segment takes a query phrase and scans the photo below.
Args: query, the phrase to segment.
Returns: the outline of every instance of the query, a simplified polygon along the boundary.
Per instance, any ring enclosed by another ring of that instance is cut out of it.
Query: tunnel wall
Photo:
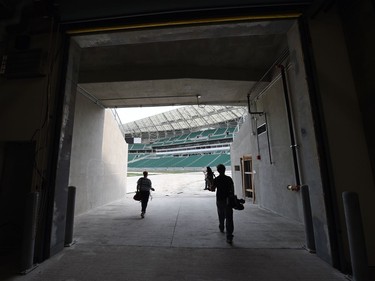
[[[231,148],[232,160],[233,165],[240,165],[240,158],[244,155],[252,155],[254,178],[255,202],[261,207],[267,209],[287,218],[303,223],[302,201],[300,192],[287,190],[287,185],[297,185],[295,165],[293,159],[291,138],[283,86],[280,67],[275,67],[273,80],[268,88],[251,101],[251,112],[262,112],[266,114],[249,114],[247,120],[234,140]],[[309,186],[312,207],[314,230],[316,241],[317,254],[327,262],[332,263],[329,235],[327,227],[327,219],[317,145],[307,83],[303,56],[300,41],[297,22],[289,31],[287,37],[289,49],[289,58],[284,63],[291,110],[292,131],[297,145],[297,165],[300,184],[305,184]],[[241,173],[232,169],[237,193],[241,193],[242,180]],[[266,124],[267,131],[257,135],[257,130],[262,124]]]
[[[290,146],[289,132],[286,112],[281,79],[279,77],[274,80],[273,85],[268,89],[256,103],[257,111],[263,112],[267,115],[249,115],[249,129],[245,128],[250,136],[250,145],[245,143],[249,148],[243,150],[247,153],[249,149],[253,159],[255,202],[261,207],[270,210],[283,216],[297,221],[302,223],[301,202],[299,193],[289,191],[286,187],[289,185],[296,185],[295,180],[293,162]],[[267,131],[256,136],[257,128],[266,123]]]
[[[69,185],[76,186],[76,197],[75,214],[77,215],[85,212],[93,208],[121,199],[126,193],[127,153],[127,145],[113,116],[110,110],[106,110],[99,107],[81,94],[77,94],[73,135],[70,174]]]
[[[63,53],[53,48],[61,44],[61,35],[50,30],[52,18],[45,18],[44,22],[48,28],[35,32],[4,32],[4,26],[0,24],[0,56],[13,57],[13,62],[7,60],[0,74],[0,141],[6,143],[32,143],[36,146],[30,156],[25,155],[25,159],[32,158],[33,165],[30,167],[32,176],[23,187],[14,185],[11,188],[13,192],[19,195],[18,201],[24,202],[26,193],[33,192],[39,192],[44,201],[40,200],[40,204],[46,204],[38,210],[40,222],[37,227],[37,231],[35,247],[35,260],[39,261],[50,255],[57,244],[61,244],[60,238],[64,228],[57,235],[56,227],[52,227],[52,224],[64,224],[64,218],[63,209],[55,206],[54,195],[63,206],[65,189],[61,189],[55,185],[55,180],[58,176],[53,172],[57,155],[55,148],[57,131],[67,119],[61,120],[61,108],[59,103],[62,92],[61,77]],[[27,44],[17,44],[20,35],[25,35],[26,40]],[[15,167],[13,174],[24,177]],[[13,205],[18,205],[18,202],[8,202]],[[66,140],[69,144],[69,138],[67,133]],[[12,67],[21,63],[21,67]],[[12,212],[7,212],[10,217]],[[35,27],[31,23],[30,28]],[[22,235],[18,230],[18,235]]]
[[[373,105],[374,96],[373,85],[373,71],[374,51],[369,47],[374,45],[374,8],[369,1],[362,1],[356,2],[344,1],[338,5],[346,12],[345,17],[341,18],[336,5],[326,10],[315,14],[309,22],[310,35],[318,83],[318,93],[321,101],[327,141],[326,145],[331,165],[330,176],[331,188],[334,194],[338,212],[338,231],[343,238],[346,254],[346,259],[349,260],[342,196],[343,191],[353,191],[358,193],[360,202],[369,262],[370,267],[375,265],[375,220],[373,220],[375,191],[374,177],[371,166],[371,142],[366,143],[366,127],[369,135],[374,133],[371,124],[374,118]],[[363,68],[358,73],[354,67],[359,65]],[[345,30],[344,26],[350,26],[349,30]],[[356,61],[350,61],[351,56]],[[353,44],[348,46],[347,41]]]
[[[308,185],[315,241],[317,255],[327,262],[333,265],[332,246],[328,227],[329,223],[327,213],[326,199],[320,164],[320,160],[323,156],[319,155],[315,124],[314,123],[311,100],[306,75],[306,71],[300,37],[300,31],[297,24],[288,32],[288,43],[290,51],[290,67],[287,72],[287,77],[290,95],[290,100],[293,113],[293,119],[294,133],[296,138],[298,165],[301,180],[301,184]],[[302,203],[301,197],[298,202]]]

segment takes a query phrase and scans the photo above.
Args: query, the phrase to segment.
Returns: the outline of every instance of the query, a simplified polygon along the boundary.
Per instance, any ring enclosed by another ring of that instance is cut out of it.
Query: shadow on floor
[[[0,280],[22,280],[26,281],[39,280],[55,281],[60,280],[101,280],[154,280],[158,281],[179,280],[286,280],[290,281],[317,280],[347,280],[345,276],[320,259],[303,248],[304,242],[303,225],[276,215],[248,202],[244,205],[246,210],[234,211],[235,228],[234,235],[234,243],[230,245],[226,243],[225,234],[219,232],[215,203],[215,197],[211,194],[196,196],[164,196],[156,197],[150,202],[144,220],[140,216],[140,204],[132,199],[130,194],[125,199],[93,210],[75,218],[74,238],[76,243],[43,263],[30,273],[24,276],[12,275]]]

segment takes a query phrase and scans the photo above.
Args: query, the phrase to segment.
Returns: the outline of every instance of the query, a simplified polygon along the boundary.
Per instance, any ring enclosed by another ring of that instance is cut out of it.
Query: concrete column
[[[68,189],[67,211],[66,219],[65,236],[65,241],[64,246],[67,247],[72,245],[73,243],[73,236],[74,220],[75,200],[76,191],[76,187],[72,186],[69,186]]]
[[[316,249],[315,248],[315,240],[314,233],[312,216],[310,200],[309,193],[309,187],[306,185],[302,185],[301,188],[302,200],[303,204],[304,222],[305,227],[306,243],[306,247],[309,252],[315,253]]]
[[[36,191],[27,195],[26,200],[25,208],[24,225],[22,241],[20,260],[19,268],[22,275],[27,273],[36,267],[34,264],[34,251],[36,231],[37,221],[37,215],[38,197],[39,195]]]
[[[342,196],[343,198],[345,217],[347,228],[348,237],[353,279],[355,281],[369,281],[369,273],[365,239],[362,222],[362,218],[361,213],[358,196],[356,192],[343,192]]]

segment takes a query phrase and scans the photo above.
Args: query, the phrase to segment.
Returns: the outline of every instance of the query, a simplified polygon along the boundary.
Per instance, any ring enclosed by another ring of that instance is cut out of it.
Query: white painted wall
[[[69,185],[76,186],[77,190],[76,195],[75,214],[77,215],[99,206],[118,200],[125,195],[126,191],[127,159],[127,145],[110,110],[105,110],[99,107],[81,94],[77,94],[75,112],[70,171]]]
[[[291,145],[290,131],[280,69],[276,68],[273,81],[264,92],[251,102],[253,112],[262,112],[266,114],[251,114],[234,140],[231,150],[233,165],[240,165],[240,158],[244,155],[251,155],[253,159],[254,184],[256,203],[261,207],[272,211],[285,217],[304,223],[301,193],[287,190],[287,185],[297,185]],[[284,63],[286,74],[296,144],[298,145],[297,154],[299,172],[301,184],[309,185],[317,252],[320,257],[328,262],[332,263],[324,195],[320,171],[315,132],[303,56],[300,43],[298,27],[296,23],[288,33],[289,59]],[[236,186],[242,186],[241,172],[232,170]],[[267,132],[256,136],[257,127],[267,122]],[[236,188],[237,193],[242,191]],[[256,159],[259,154],[260,159]]]
[[[235,194],[240,198],[245,198],[245,193],[243,189],[242,172],[241,170],[235,170],[233,166],[237,166],[241,167],[241,159],[245,155],[251,155],[252,151],[250,147],[250,141],[251,143],[250,134],[251,130],[250,121],[250,117],[247,117],[241,127],[240,131],[236,133],[233,139],[230,152],[231,158],[232,174],[232,178],[234,182],[235,190]]]

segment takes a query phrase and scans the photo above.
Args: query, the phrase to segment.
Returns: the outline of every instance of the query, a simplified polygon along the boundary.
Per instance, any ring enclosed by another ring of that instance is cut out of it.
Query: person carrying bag
[[[137,200],[136,198],[140,198],[141,204],[141,217],[144,218],[145,216],[146,211],[150,195],[150,190],[154,191],[156,190],[152,187],[152,183],[150,179],[148,179],[148,173],[149,172],[145,171],[143,173],[143,177],[139,178],[137,182],[137,191],[135,195],[134,194],[134,199]],[[139,193],[138,195],[136,194]]]

